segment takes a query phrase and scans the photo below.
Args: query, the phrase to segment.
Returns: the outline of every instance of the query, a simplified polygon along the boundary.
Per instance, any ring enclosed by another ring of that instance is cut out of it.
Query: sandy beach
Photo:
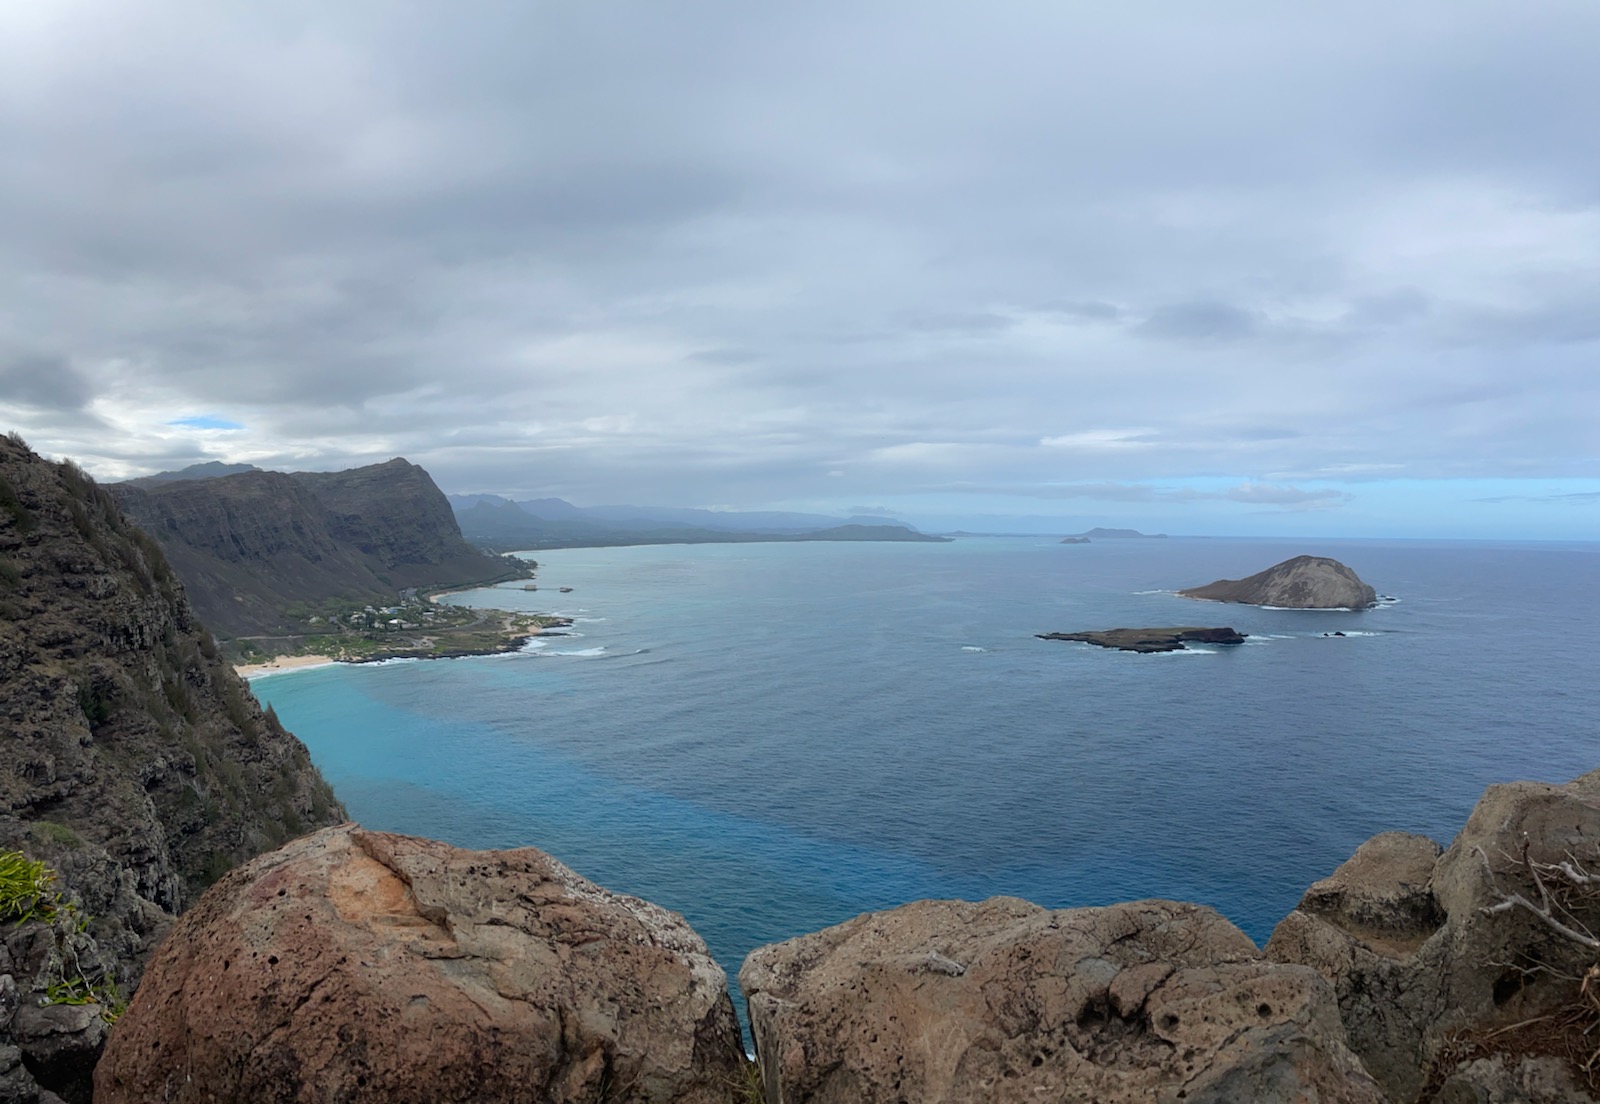
[[[337,661],[331,657],[323,655],[296,655],[276,657],[265,663],[235,666],[236,673],[247,679],[258,676],[305,668],[330,665]]]

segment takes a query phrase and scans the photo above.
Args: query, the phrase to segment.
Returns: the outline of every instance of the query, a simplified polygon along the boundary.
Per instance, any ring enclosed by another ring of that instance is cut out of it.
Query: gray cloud
[[[1224,501],[1294,510],[1342,506],[1354,500],[1353,494],[1334,488],[1304,489],[1291,485],[1248,482],[1222,490],[1210,490],[1187,486],[1164,486],[1157,484],[1107,481],[1095,483],[1050,484],[1037,486],[956,484],[940,489],[976,495],[1002,495],[1014,497],[1055,500],[1086,500],[1108,502],[1152,504],[1186,504]]]
[[[199,456],[314,468],[410,455],[452,488],[690,504],[887,503],[942,487],[1078,487],[1092,502],[1195,482],[1253,490],[1187,499],[1219,516],[1340,503],[1338,484],[1493,477],[1594,479],[1600,151],[1577,140],[1600,93],[1600,9],[1573,1],[1515,10],[1423,0],[1400,11],[1365,0],[1306,13],[1257,2],[1130,11],[1028,1],[979,18],[952,0],[764,7],[718,0],[600,5],[280,4],[87,1],[0,11],[0,349],[49,350],[58,372],[0,359],[0,406],[38,446],[120,476]],[[246,426],[224,438],[170,423],[199,412]]]
[[[1098,301],[1085,301],[1049,304],[1040,309],[1076,319],[1093,322],[1112,321],[1122,317],[1122,309],[1114,304]]]
[[[1347,492],[1329,488],[1306,490],[1290,485],[1278,485],[1262,483],[1246,483],[1226,491],[1224,496],[1231,501],[1255,505],[1277,506],[1287,508],[1323,508],[1343,505],[1353,500],[1354,496]]]
[[[1258,330],[1258,321],[1252,313],[1229,304],[1211,301],[1194,301],[1160,306],[1153,310],[1146,319],[1134,327],[1134,332],[1142,336],[1172,341],[1224,342],[1241,340],[1251,336]]]
[[[40,354],[18,354],[7,357],[0,353],[0,393],[11,402],[48,411],[79,411],[89,402],[94,390],[90,381],[63,358]]]

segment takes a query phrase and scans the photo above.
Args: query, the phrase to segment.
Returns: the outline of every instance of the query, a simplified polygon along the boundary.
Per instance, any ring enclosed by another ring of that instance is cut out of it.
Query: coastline
[[[333,657],[324,655],[281,655],[261,663],[235,665],[234,671],[247,680],[260,676],[331,665],[339,661]]]
[[[234,665],[235,672],[247,680],[297,670],[304,670],[338,664],[357,665],[378,663],[395,659],[448,659],[500,655],[520,651],[535,637],[543,635],[567,636],[563,631],[572,624],[571,619],[550,617],[547,623],[536,627],[518,626],[509,620],[502,623],[499,639],[490,644],[470,643],[455,647],[392,647],[353,657],[345,656],[285,654],[276,656],[259,663]]]

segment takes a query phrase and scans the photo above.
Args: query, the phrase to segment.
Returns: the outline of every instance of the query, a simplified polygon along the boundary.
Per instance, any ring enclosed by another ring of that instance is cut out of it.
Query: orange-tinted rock
[[[309,835],[230,873],[182,917],[154,957],[131,1007],[114,1031],[96,1075],[96,1100],[106,1104],[145,1102],[304,1102],[569,1101],[721,1103],[744,1059],[723,972],[683,918],[644,901],[609,893],[534,849],[482,853],[346,825]]]

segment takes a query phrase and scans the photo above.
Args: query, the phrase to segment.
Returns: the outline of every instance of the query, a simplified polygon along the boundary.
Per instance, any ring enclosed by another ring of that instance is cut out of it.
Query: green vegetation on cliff
[[[81,899],[117,952],[132,964],[158,926],[229,868],[304,831],[342,819],[343,812],[300,744],[254,698],[224,660],[212,635],[198,622],[158,543],[126,521],[109,495],[73,464],[44,462],[14,436],[0,440],[0,679],[0,710],[5,738],[0,751],[0,847],[28,842],[60,869],[64,888]]]
[[[0,1031],[0,1082],[44,1085],[69,1101],[79,1100],[105,1032],[101,1015],[115,986],[131,992],[151,949],[179,912],[231,867],[303,833],[346,816],[301,744],[260,707],[195,614],[159,543],[126,520],[109,494],[72,463],[48,463],[14,435],[0,439],[0,850],[26,852],[26,864],[44,863],[59,874],[40,907],[1,944],[18,994],[31,994]],[[21,877],[41,869],[28,864],[11,871]]]

